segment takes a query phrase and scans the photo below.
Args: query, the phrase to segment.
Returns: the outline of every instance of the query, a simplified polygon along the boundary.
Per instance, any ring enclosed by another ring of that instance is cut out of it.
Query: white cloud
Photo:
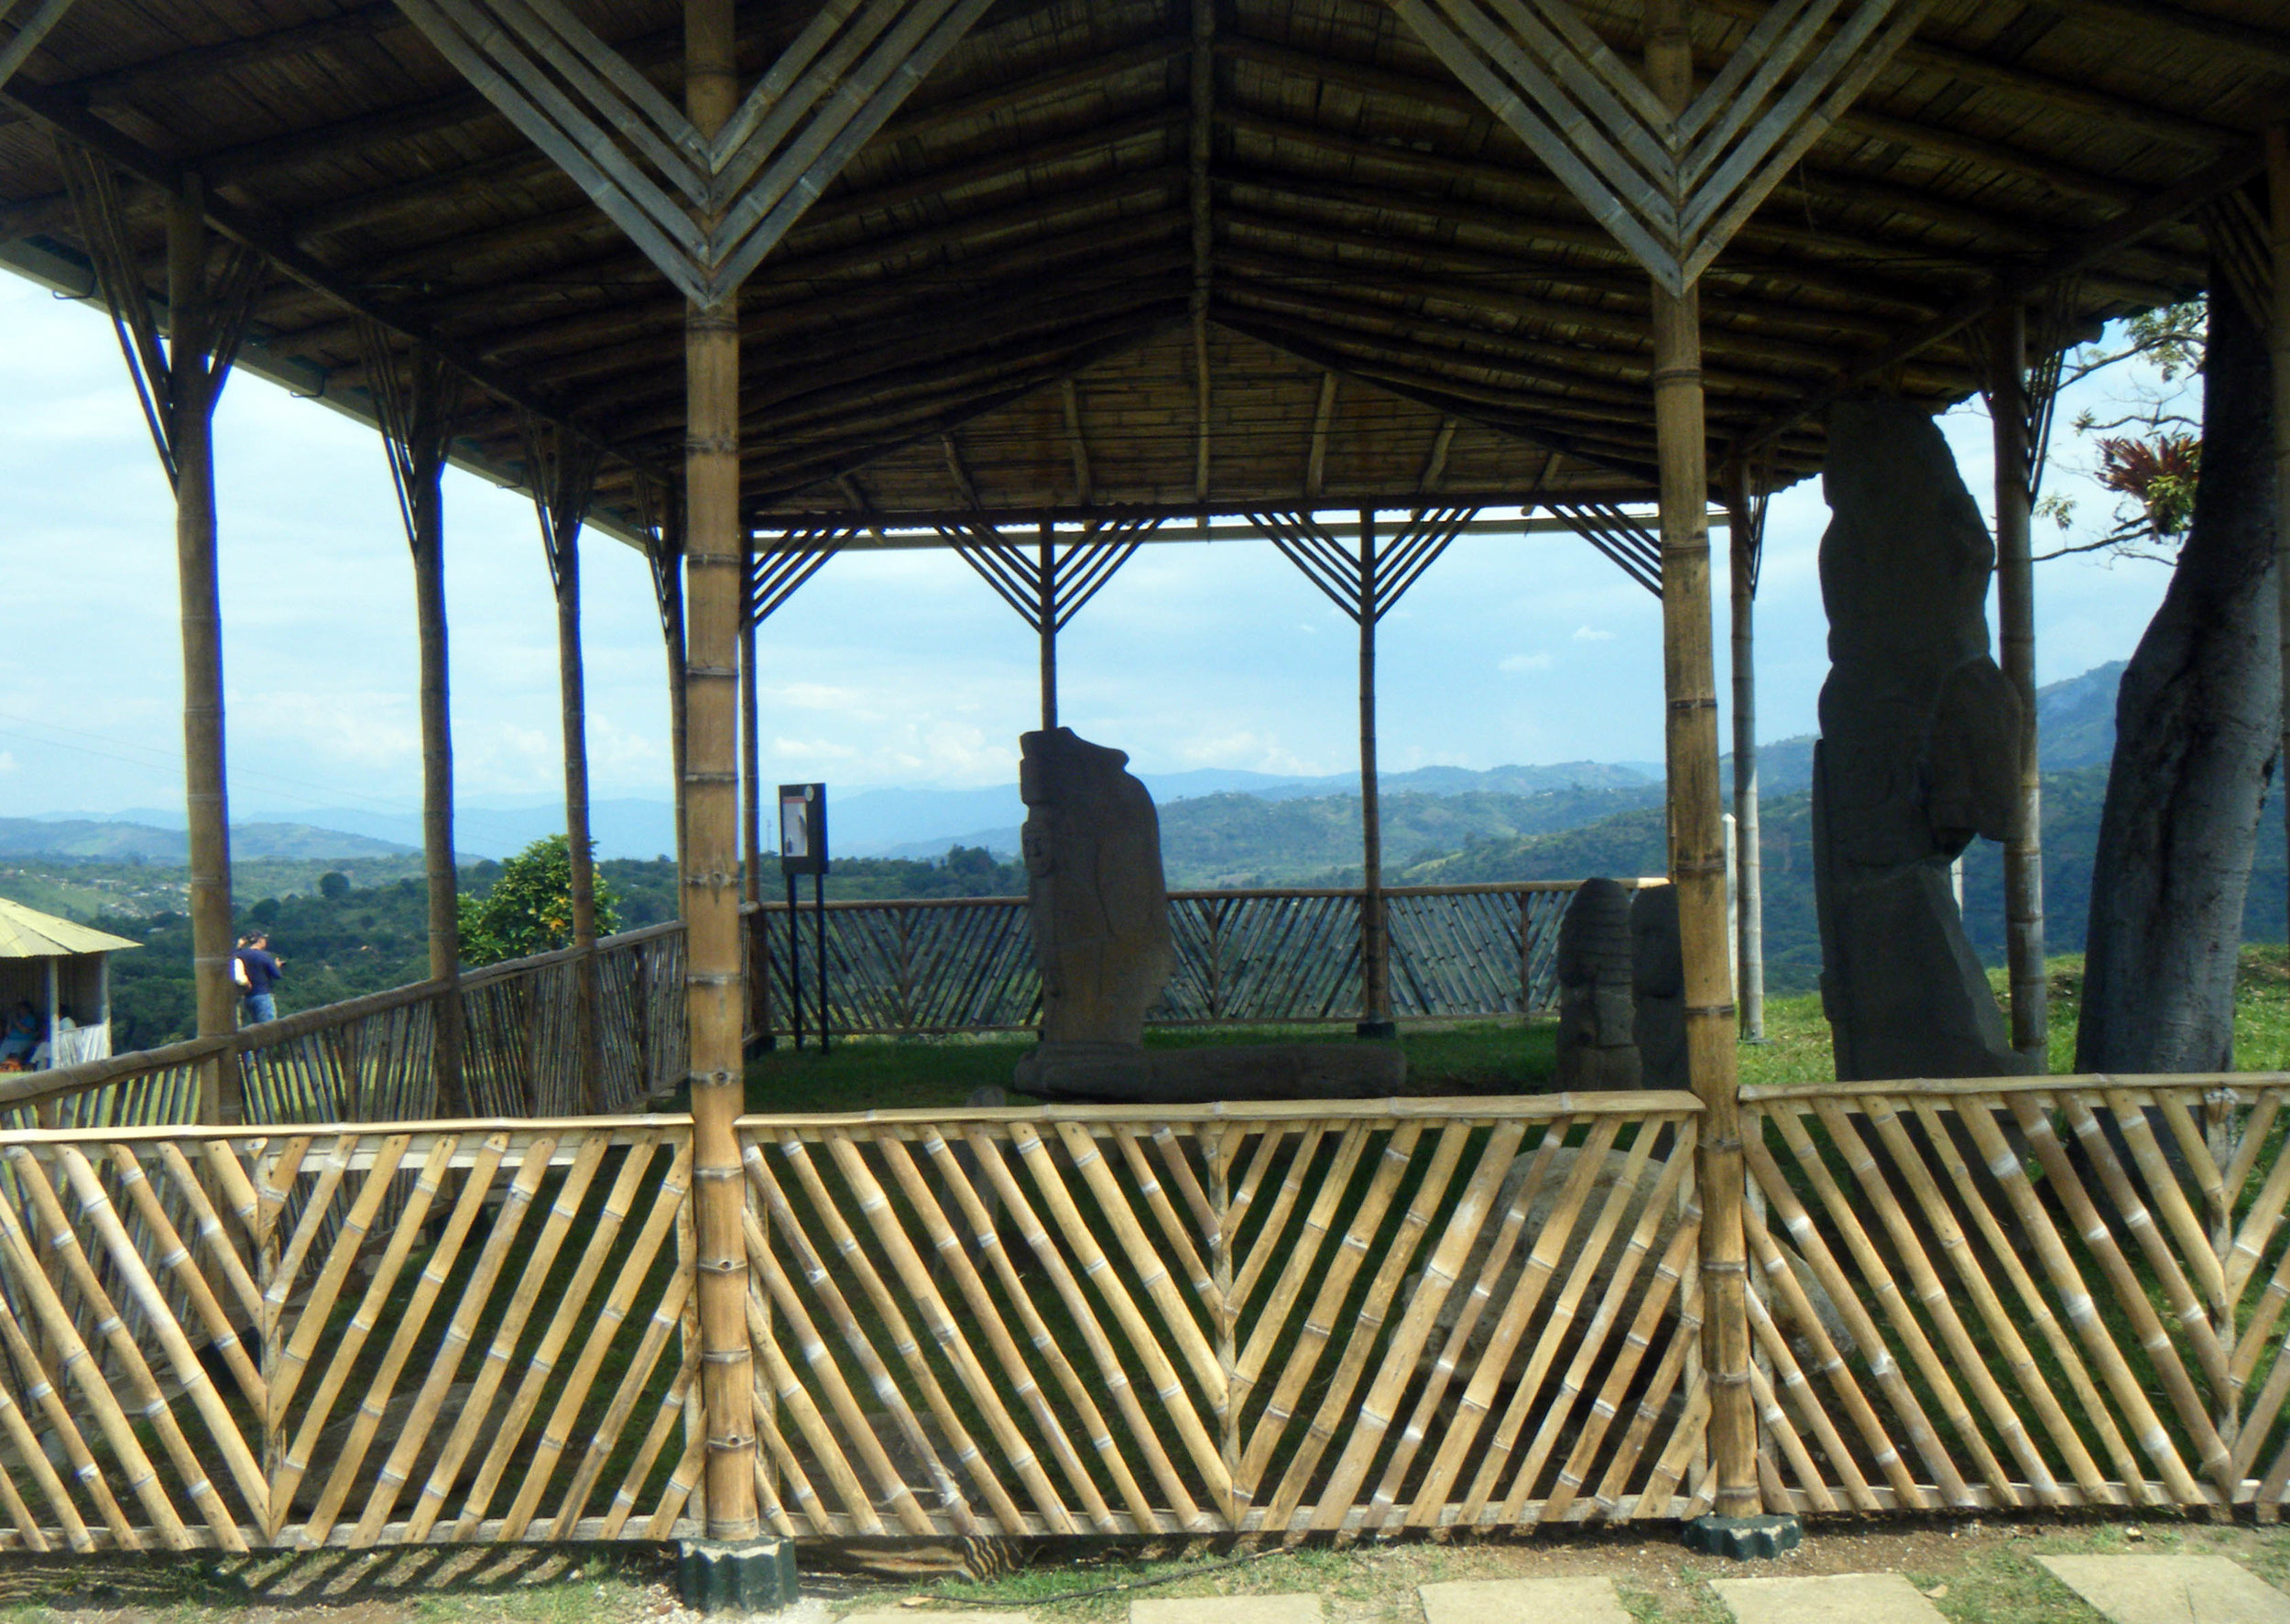
[[[1574,640],[1581,642],[1598,642],[1613,640],[1615,634],[1610,631],[1583,624],[1572,634]]]
[[[1532,653],[1516,654],[1506,657],[1498,662],[1498,670],[1503,672],[1514,674],[1552,669],[1554,663],[1554,657],[1547,651],[1539,650]]]

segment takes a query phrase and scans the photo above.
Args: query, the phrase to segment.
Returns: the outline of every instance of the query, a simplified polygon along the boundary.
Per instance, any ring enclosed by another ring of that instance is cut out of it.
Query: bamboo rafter
[[[372,320],[360,320],[359,328],[376,424],[383,438],[402,521],[409,545],[421,546],[416,509],[424,491],[431,489],[448,455],[463,395],[462,377],[436,350],[420,345],[409,351],[401,367],[386,328]]]
[[[1478,515],[1478,507],[1446,507],[1417,510],[1397,523],[1388,535],[1374,539],[1366,556],[1345,548],[1309,513],[1258,513],[1249,516],[1282,553],[1342,612],[1358,623],[1380,620]],[[1323,401],[1333,399],[1333,391],[1324,391]]]
[[[850,533],[848,528],[823,527],[784,532],[772,538],[758,537],[748,555],[748,574],[745,588],[745,625],[754,627],[769,618],[841,549]]]
[[[404,14],[485,98],[558,165],[694,304],[710,309],[731,293],[987,8],[987,0],[828,0],[719,130],[705,136],[644,73],[555,0],[398,0]]]
[[[1569,524],[1576,533],[1656,597],[1662,594],[1662,550],[1659,536],[1642,520],[1617,504],[1593,501],[1552,501],[1545,504],[1551,513]]]
[[[518,417],[525,452],[525,476],[534,502],[553,589],[560,598],[564,595],[569,571],[576,566],[578,533],[588,514],[603,454],[600,445],[570,434],[558,425],[522,409]]]
[[[117,181],[110,164],[90,149],[60,136],[54,146],[93,267],[95,281],[111,317],[150,434],[170,484],[178,481],[177,439],[179,412],[213,409],[249,327],[255,300],[268,272],[262,257],[242,245],[232,244],[212,289],[207,319],[202,327],[206,351],[195,356],[183,349],[170,332],[166,339],[129,236]],[[5,51],[0,49],[0,82],[5,82]]]
[[[1769,6],[1699,95],[1674,114],[1637,71],[1606,45],[1565,0],[1390,0],[1399,16],[1670,293],[1682,296],[1775,187],[1914,33],[1930,0],[1785,0]]]
[[[1088,522],[1080,540],[1051,543],[1031,552],[1004,531],[985,523],[957,522],[938,527],[949,545],[1038,633],[1061,631],[1137,551],[1145,535],[1163,522],[1160,518],[1126,517],[1102,524]]]

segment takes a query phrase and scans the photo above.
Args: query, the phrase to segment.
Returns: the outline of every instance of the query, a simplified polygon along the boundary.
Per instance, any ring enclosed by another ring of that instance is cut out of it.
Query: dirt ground
[[[2099,1618],[2034,1564],[2035,1555],[2070,1552],[2219,1553],[2234,1558],[2268,1581],[2290,1589],[2290,1530],[2184,1521],[1957,1520],[1830,1521],[1809,1528],[1805,1547],[1773,1563],[1734,1564],[1684,1551],[1669,1528],[1251,1553],[1229,1547],[1125,1549],[1032,1564],[983,1586],[954,1576],[825,1572],[822,1553],[804,1553],[805,1620],[822,1624],[846,1611],[900,1607],[952,1622],[981,1606],[1076,1624],[1118,1621],[1137,1597],[1309,1591],[1325,1597],[1329,1624],[1420,1624],[1415,1587],[1434,1580],[1600,1574],[1613,1578],[1633,1617],[1649,1624],[1723,1624],[1728,1616],[1704,1581],[1730,1575],[1902,1571],[1958,1624],[2099,1624]],[[223,1557],[203,1554],[129,1559],[0,1558],[0,1619],[8,1624],[118,1624],[147,1619],[179,1624],[402,1624],[496,1620],[559,1624],[690,1624],[693,1618],[677,1604],[668,1552],[638,1547]]]

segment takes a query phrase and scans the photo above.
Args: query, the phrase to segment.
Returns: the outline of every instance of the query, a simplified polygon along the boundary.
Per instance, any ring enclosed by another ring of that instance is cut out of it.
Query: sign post
[[[820,1048],[823,1053],[828,1045],[828,982],[823,879],[828,868],[826,787],[823,782],[779,786],[780,861],[786,886],[789,917],[791,1026],[795,1048],[802,1049],[803,1021],[797,882],[798,876],[808,873],[813,879]]]

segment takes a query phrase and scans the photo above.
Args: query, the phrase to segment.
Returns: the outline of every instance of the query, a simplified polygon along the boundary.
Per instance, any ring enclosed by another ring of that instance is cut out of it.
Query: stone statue
[[[1948,866],[1975,836],[2002,839],[2018,775],[2019,699],[1990,655],[1985,605],[1993,545],[1937,427],[1923,409],[1893,398],[1841,402],[1832,412],[1823,489],[1834,514],[1818,556],[1833,669],[1820,694],[1813,796],[1817,898],[1824,959],[1821,985],[1839,1080],[2001,1075],[2024,1071],[1952,898]]]
[[[1630,891],[1611,878],[1593,877],[1577,888],[1561,919],[1555,953],[1559,1019],[1555,1083],[1561,1090],[1628,1089],[1641,1085],[1641,1062],[1633,1023],[1631,913]]]
[[[1076,1092],[1118,1091],[1125,1077],[1142,1086],[1148,1071],[1141,1043],[1144,1013],[1158,1001],[1174,965],[1156,812],[1148,790],[1126,769],[1126,753],[1087,742],[1064,726],[1021,736],[1020,794],[1030,812],[1020,836],[1028,876],[1030,913],[1041,983],[1041,1049],[1020,1068],[1019,1087],[1039,1088],[1046,1072],[1078,1066],[1107,1074],[1102,1086]]]
[[[1676,888],[1664,885],[1639,889],[1630,906],[1630,924],[1633,1024],[1639,1052],[1641,1085],[1649,1088],[1691,1090],[1685,1012],[1685,974]]]
[[[1397,1095],[1406,1081],[1404,1055],[1395,1043],[1272,1044],[1146,1051],[1141,1040],[1145,1014],[1160,1000],[1175,964],[1155,809],[1145,786],[1125,770],[1128,756],[1060,728],[1021,736],[1020,794],[1030,811],[1022,833],[1031,926],[1042,988],[1041,1042],[1015,1069],[1015,1086],[1025,1093],[1128,1103],[1204,1103],[1227,1099],[1379,1097]]]

